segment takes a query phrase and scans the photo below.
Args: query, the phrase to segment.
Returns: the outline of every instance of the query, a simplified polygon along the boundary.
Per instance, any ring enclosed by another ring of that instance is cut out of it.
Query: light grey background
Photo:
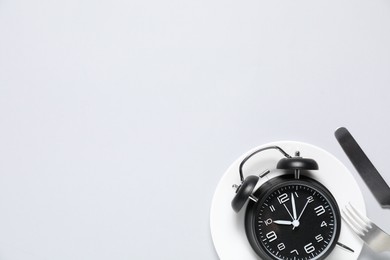
[[[334,129],[343,125],[349,128],[389,182],[388,157],[390,123],[388,119],[390,74],[390,2],[385,0],[279,1],[161,0],[127,1],[123,0],[101,1],[76,0],[54,1],[0,0],[0,260],[81,259],[218,259],[212,244],[209,227],[209,209],[215,187],[227,167],[240,155],[254,146],[278,140],[293,140],[307,142],[322,147],[340,158],[358,178],[333,136]],[[370,217],[389,231],[390,212],[381,209],[358,177],[365,196]],[[390,255],[376,256],[365,250],[361,259],[388,259]]]

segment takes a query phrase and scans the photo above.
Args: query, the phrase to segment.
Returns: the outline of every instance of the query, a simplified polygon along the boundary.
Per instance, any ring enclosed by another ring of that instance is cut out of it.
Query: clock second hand
[[[309,202],[309,200],[307,200],[307,201],[299,216],[298,218],[298,222],[299,221],[308,204]]]
[[[283,204],[283,205],[289,214],[292,219],[292,220],[296,220],[294,218],[285,204]]]

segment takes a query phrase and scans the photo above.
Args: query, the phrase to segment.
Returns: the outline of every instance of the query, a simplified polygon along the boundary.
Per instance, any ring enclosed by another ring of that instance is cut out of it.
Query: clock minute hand
[[[293,193],[291,193],[292,211],[293,209],[293,219],[296,220],[297,220],[297,215],[296,208],[295,199]]]

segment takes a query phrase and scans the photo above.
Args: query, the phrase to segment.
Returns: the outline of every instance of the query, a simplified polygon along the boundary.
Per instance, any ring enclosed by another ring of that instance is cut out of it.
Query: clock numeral
[[[293,253],[297,253],[295,254],[299,255],[298,251],[295,249],[289,252],[292,254]]]
[[[297,198],[299,198],[299,194],[298,196],[297,192],[294,192],[294,194],[295,194]]]
[[[281,195],[277,197],[280,204],[284,204],[285,202],[289,201],[289,197],[288,197],[287,193],[285,193],[281,194]]]
[[[312,196],[308,196],[310,197],[307,197],[308,203],[310,203],[314,202],[314,198]]]
[[[318,216],[319,216],[325,213],[325,210],[323,206],[321,205],[319,206],[314,209],[317,215]]]
[[[273,212],[275,211],[275,207],[272,205],[269,207],[272,213]]]
[[[308,243],[310,244],[307,244],[304,248],[307,254],[309,254],[315,251],[315,247],[311,244],[313,243]]]
[[[270,218],[265,221],[266,226],[267,226],[273,223],[272,219]]]
[[[279,250],[279,251],[283,251],[286,247],[285,247],[284,243],[281,243],[277,245],[277,246]]]
[[[321,227],[325,227],[323,226],[327,227],[327,223],[324,221],[322,221],[321,226]]]
[[[266,236],[270,243],[276,240],[277,238],[277,236],[275,232],[273,231],[272,231],[268,233],[267,232]]]
[[[315,238],[317,242],[320,242],[324,240],[321,234],[320,234],[315,237]]]

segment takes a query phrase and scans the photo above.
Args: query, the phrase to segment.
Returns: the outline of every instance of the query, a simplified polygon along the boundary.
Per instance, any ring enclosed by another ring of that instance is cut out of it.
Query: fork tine
[[[373,225],[372,221],[362,214],[357,210],[353,207],[351,203],[349,203],[349,206],[351,209],[359,219],[362,223],[363,224],[367,226],[368,228],[372,228],[373,226]]]
[[[364,233],[360,226],[350,215],[349,211],[343,209],[341,213],[342,216],[345,221],[356,234],[360,237],[364,237]]]
[[[368,232],[368,228],[365,222],[361,219],[359,217],[348,205],[345,208],[345,210],[347,214],[353,221],[355,225],[355,227],[358,227],[363,233],[364,234]]]
[[[341,212],[343,219],[347,224],[354,232],[357,235],[372,249],[376,252],[390,251],[390,235],[388,234],[377,226],[369,219],[361,213],[356,209],[350,204],[344,207]]]

